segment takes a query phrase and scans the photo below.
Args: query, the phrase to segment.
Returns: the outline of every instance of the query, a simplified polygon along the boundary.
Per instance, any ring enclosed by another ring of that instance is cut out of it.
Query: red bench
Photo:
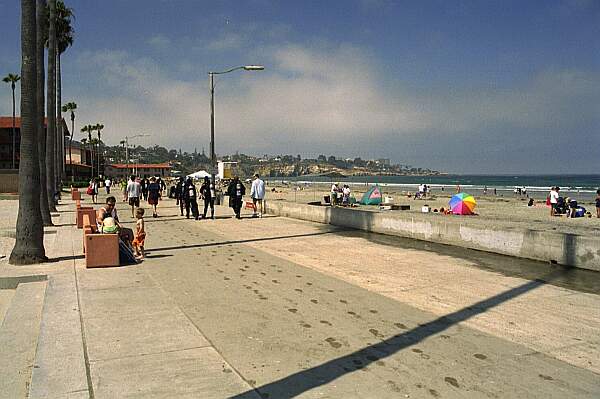
[[[118,234],[98,234],[97,229],[95,215],[93,219],[87,213],[82,216],[84,228],[83,229],[83,247],[85,255],[86,264],[86,268],[119,266],[119,239]]]

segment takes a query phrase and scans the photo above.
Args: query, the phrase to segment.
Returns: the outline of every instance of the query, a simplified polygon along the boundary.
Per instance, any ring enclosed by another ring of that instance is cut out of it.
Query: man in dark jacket
[[[189,177],[185,183],[184,195],[185,201],[186,214],[186,218],[190,218],[190,209],[191,207],[193,217],[197,220],[199,219],[199,215],[197,201],[197,194],[195,185],[192,179]]]
[[[229,198],[229,206],[234,209],[236,219],[241,219],[241,209],[243,201],[243,195],[245,195],[245,187],[236,175],[229,185],[227,191]]]
[[[203,219],[206,219],[206,215],[208,207],[210,206],[211,212],[211,219],[214,219],[214,207],[215,193],[214,186],[210,180],[209,176],[206,176],[202,185],[200,189],[200,194],[204,200],[204,204]]]
[[[180,208],[180,213],[182,217],[183,215],[183,210],[185,206],[185,202],[183,194],[184,185],[184,178],[180,177],[175,187],[175,193],[176,203]]]

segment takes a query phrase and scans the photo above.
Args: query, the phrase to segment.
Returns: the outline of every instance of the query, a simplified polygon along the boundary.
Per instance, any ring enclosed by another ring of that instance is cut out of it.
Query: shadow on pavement
[[[199,244],[164,247],[152,248],[151,251],[153,252],[164,251],[183,250],[197,248],[207,247],[228,245],[233,244],[242,244],[252,242],[268,241],[272,240],[285,239],[305,237],[312,236],[316,236],[328,234],[338,233],[347,230],[345,229],[331,229],[333,230],[323,232],[313,233],[294,235],[258,238],[242,240],[236,240],[217,242],[212,242]]]
[[[229,398],[231,399],[247,399],[251,393],[255,392],[259,394],[261,398],[276,398],[280,399],[293,398],[319,386],[325,385],[347,374],[358,370],[416,344],[427,338],[439,333],[458,323],[465,321],[505,302],[535,289],[545,284],[545,281],[534,280],[508,290],[467,307],[436,319],[405,332],[341,357],[334,359],[315,367],[301,371],[281,379]],[[558,271],[551,275],[545,276],[545,280],[550,281],[560,276],[565,271]],[[360,360],[360,366],[356,366],[355,360]]]

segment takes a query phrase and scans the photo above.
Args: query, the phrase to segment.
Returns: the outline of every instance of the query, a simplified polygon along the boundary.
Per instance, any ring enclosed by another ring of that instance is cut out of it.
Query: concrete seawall
[[[546,261],[579,268],[600,271],[600,237],[586,236],[553,231],[544,231],[503,226],[493,221],[435,214],[421,214],[394,212],[377,212],[355,209],[325,207],[281,201],[269,201],[266,207],[269,214],[346,227],[372,232],[411,238],[536,260]]]

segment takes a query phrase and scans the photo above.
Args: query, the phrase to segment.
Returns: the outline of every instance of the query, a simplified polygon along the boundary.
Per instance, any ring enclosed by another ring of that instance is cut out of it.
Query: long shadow
[[[335,230],[326,231],[322,232],[294,235],[271,237],[258,238],[242,240],[234,240],[218,242],[205,243],[199,244],[165,247],[151,248],[151,252],[182,250],[196,248],[200,248],[207,247],[228,245],[233,244],[242,244],[252,242],[257,242],[274,240],[315,236],[337,233],[347,230],[345,229],[333,229]]]
[[[438,318],[402,333],[344,356],[334,359],[315,367],[301,371],[273,382],[231,397],[229,399],[249,399],[253,393],[258,393],[261,398],[276,398],[280,399],[293,398],[312,389],[329,383],[349,373],[368,366],[370,364],[388,357],[429,337],[444,331],[454,325],[469,319],[514,298],[524,294],[546,284],[545,281],[533,280],[462,309]],[[544,280],[551,280],[569,271],[556,271],[553,275],[546,276]],[[356,367],[354,360],[361,360],[361,367]]]

